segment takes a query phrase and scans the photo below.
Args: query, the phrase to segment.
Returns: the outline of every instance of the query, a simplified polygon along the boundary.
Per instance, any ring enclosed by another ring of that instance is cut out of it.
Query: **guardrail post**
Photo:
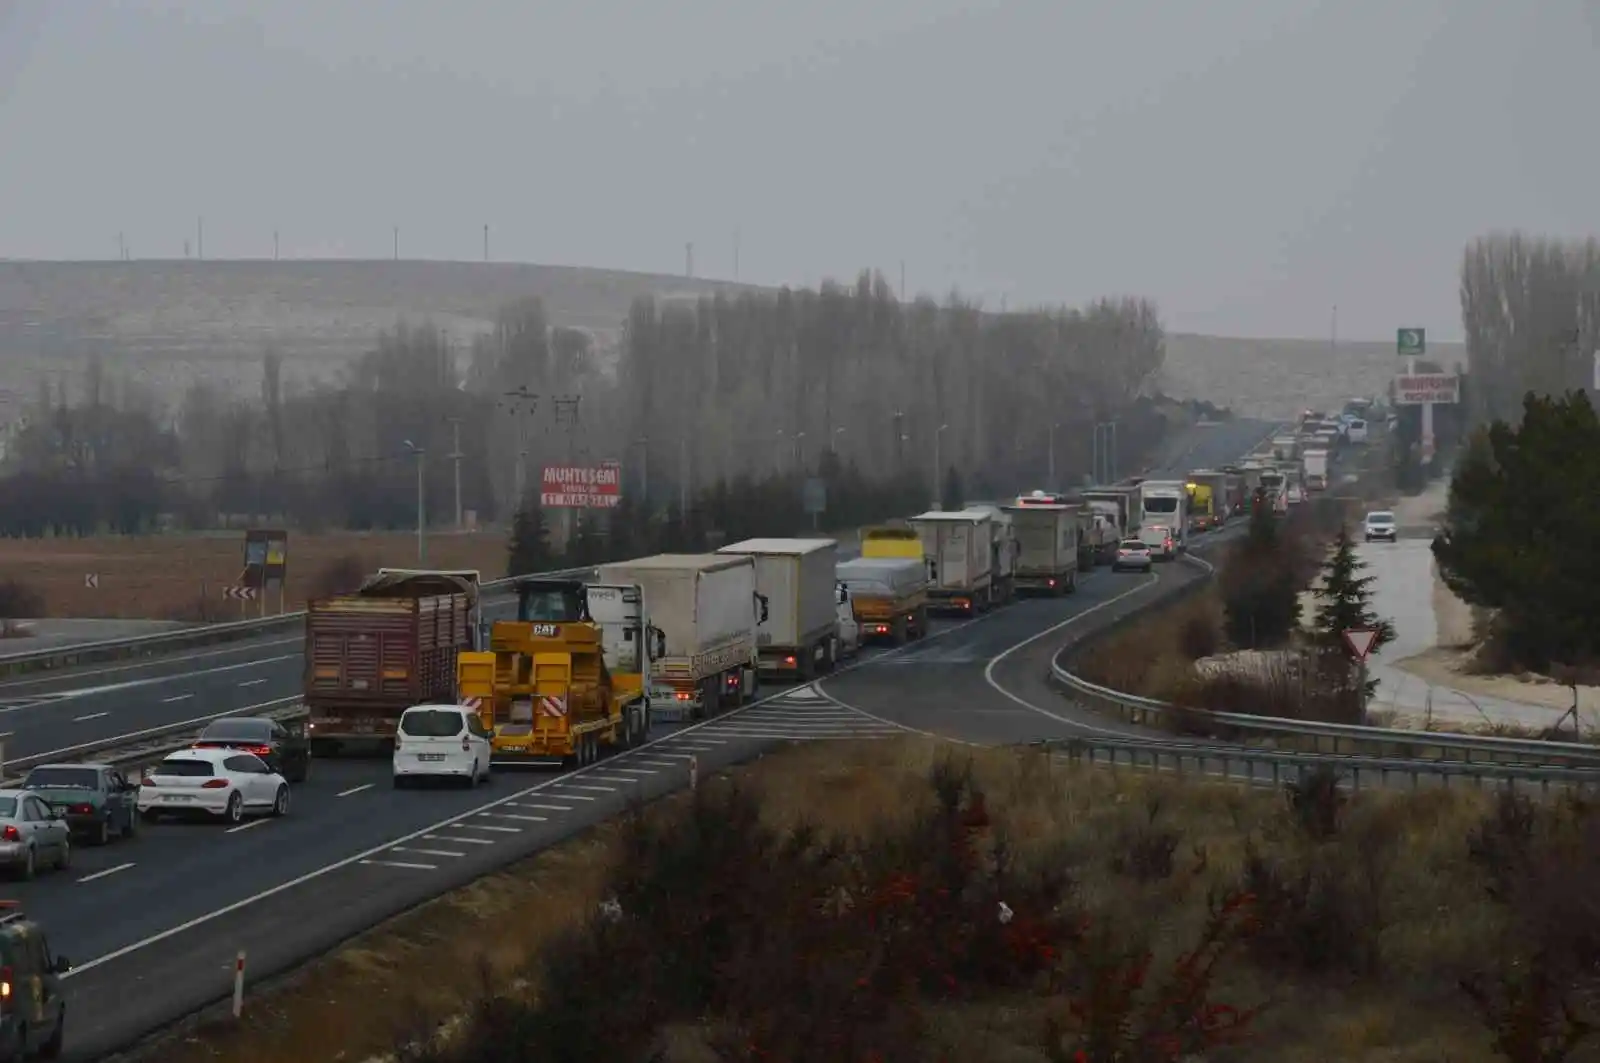
[[[246,952],[241,949],[237,953],[234,971],[234,979],[232,1003],[232,1015],[234,1019],[239,1019],[242,1014]]]

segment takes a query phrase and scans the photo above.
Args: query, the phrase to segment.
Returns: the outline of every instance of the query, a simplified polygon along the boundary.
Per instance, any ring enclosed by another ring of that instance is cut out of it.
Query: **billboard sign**
[[[545,465],[542,470],[540,502],[542,506],[550,508],[614,508],[621,500],[621,470],[618,462],[606,462],[596,466],[560,465]]]
[[[1399,405],[1454,404],[1459,403],[1459,377],[1453,374],[1435,373],[1396,376],[1394,383],[1394,404]]]

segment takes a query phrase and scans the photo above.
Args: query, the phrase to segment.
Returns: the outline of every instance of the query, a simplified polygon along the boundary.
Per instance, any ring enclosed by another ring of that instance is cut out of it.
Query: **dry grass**
[[[1193,941],[1207,919],[1207,895],[1249,884],[1272,899],[1272,885],[1308,875],[1321,884],[1309,908],[1264,909],[1265,929],[1217,973],[1210,999],[1244,1007],[1266,1004],[1246,1042],[1214,1058],[1251,1063],[1370,1059],[1401,1063],[1495,1060],[1488,1033],[1456,983],[1494,963],[1506,912],[1489,896],[1483,858],[1473,859],[1468,840],[1496,818],[1493,798],[1478,793],[1362,794],[1338,808],[1333,836],[1316,838],[1283,795],[1238,786],[1074,767],[1038,755],[964,750],[997,838],[1005,841],[1018,876],[1054,866],[1070,873],[1075,904],[1125,948],[1152,948],[1160,966]],[[487,961],[499,985],[538,997],[538,952],[595,912],[622,830],[612,824],[401,918],[324,960],[282,990],[253,995],[243,1022],[200,1029],[159,1049],[163,1063],[302,1063],[362,1060],[389,1051],[398,1035],[472,1012],[481,992],[480,966]],[[920,737],[841,748],[822,744],[793,748],[733,774],[758,797],[765,822],[780,830],[812,825],[829,835],[888,837],[928,809],[928,776],[952,748]],[[1061,1001],[1025,987],[950,1000],[927,1013],[915,1059],[1046,1063],[1039,1038]],[[717,1023],[684,1018],[658,1033],[666,1063],[716,1061]],[[684,816],[687,800],[682,794],[649,810],[647,816]],[[423,983],[404,973],[429,970]]]
[[[191,535],[101,536],[76,539],[0,540],[0,578],[19,578],[43,596],[44,615],[58,617],[228,620],[241,618],[240,603],[223,599],[223,588],[235,584],[244,566],[244,532]],[[416,563],[416,535],[403,533],[333,533],[299,536],[291,532],[288,547],[289,576],[285,607],[298,610],[328,568],[354,556],[368,573],[380,566],[408,567]],[[505,536],[497,532],[434,535],[428,542],[428,562],[430,566],[479,569],[486,579],[502,577],[507,558]],[[100,576],[97,590],[83,586],[87,572]],[[260,602],[244,603],[252,617],[260,609]],[[269,611],[278,608],[275,593],[268,605]]]

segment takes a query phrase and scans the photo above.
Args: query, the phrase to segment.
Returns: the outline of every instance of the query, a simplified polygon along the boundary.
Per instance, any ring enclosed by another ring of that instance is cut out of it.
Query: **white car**
[[[1391,542],[1397,542],[1397,526],[1394,514],[1388,511],[1376,511],[1367,514],[1364,523],[1364,540],[1369,543],[1381,539]]]
[[[154,821],[162,815],[192,816],[203,813],[237,825],[249,812],[283,816],[289,811],[290,791],[287,780],[253,753],[223,748],[202,748],[177,751],[146,771],[137,795],[137,810],[146,821]]]
[[[460,705],[420,705],[405,709],[398,724],[393,762],[393,783],[397,789],[418,778],[450,778],[464,783],[469,787],[489,780],[491,769],[491,737],[474,710]]]

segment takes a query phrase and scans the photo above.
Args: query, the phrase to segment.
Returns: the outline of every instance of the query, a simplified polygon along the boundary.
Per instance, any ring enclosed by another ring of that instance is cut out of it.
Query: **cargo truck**
[[[479,573],[468,570],[381,570],[352,593],[315,599],[308,602],[304,644],[304,696],[309,715],[308,732],[314,756],[335,754],[357,746],[392,746],[399,717],[411,705],[457,702],[457,658],[461,652],[475,650],[479,639]]]
[[[1181,480],[1146,480],[1140,485],[1141,535],[1148,526],[1159,526],[1165,528],[1172,541],[1171,548],[1163,548],[1163,556],[1169,559],[1173,553],[1187,550],[1188,500],[1186,482]],[[1145,541],[1156,545],[1146,536]]]
[[[1097,487],[1081,492],[1080,497],[1095,511],[1110,519],[1116,529],[1108,555],[1102,558],[1106,562],[1115,561],[1115,543],[1137,534],[1141,519],[1139,486],[1123,486]]]
[[[1074,592],[1081,560],[1080,553],[1084,507],[1076,504],[1042,504],[1033,499],[1021,498],[1017,504],[1008,508],[1020,548],[1016,576],[1016,591],[1057,595]]]
[[[664,635],[661,651],[652,662],[648,687],[653,714],[660,719],[700,718],[720,712],[724,705],[746,704],[758,695],[758,642],[760,626],[767,619],[766,604],[758,593],[756,563],[750,556],[664,554],[598,566],[598,579],[604,584],[635,584],[641,588],[650,623]]]
[[[917,557],[863,557],[841,562],[836,566],[836,577],[846,588],[862,640],[884,641],[897,646],[927,634],[928,616],[928,583],[926,563],[921,556],[919,543]]]
[[[991,522],[992,532],[990,541],[993,600],[997,603],[1009,602],[1014,595],[1016,562],[1020,550],[1010,515],[1004,508],[989,502],[964,502],[962,511],[987,514]]]
[[[923,552],[929,560],[929,611],[967,615],[988,610],[996,603],[992,557],[993,522],[988,512],[964,511],[931,511],[912,518],[909,522],[921,539]]]
[[[921,538],[915,530],[909,527],[879,526],[865,529],[862,534],[860,557],[867,558],[913,558],[925,560]]]
[[[723,547],[716,552],[724,556],[741,556],[754,558],[757,591],[767,602],[767,619],[758,632],[758,660],[762,674],[806,680],[833,669],[840,659],[837,613],[836,567],[838,562],[838,543],[832,539],[771,538],[746,540]]]
[[[1190,472],[1186,482],[1194,488],[1190,491],[1192,507],[1190,521],[1195,531],[1202,532],[1223,526],[1227,521],[1229,505],[1227,494],[1229,476],[1224,472],[1211,469],[1198,469]]]
[[[550,762],[586,767],[611,750],[630,748],[647,740],[652,709],[646,680],[653,657],[663,648],[664,635],[650,624],[642,590],[637,584],[587,584],[575,579],[530,579],[519,581],[517,619],[492,623],[488,649],[458,655],[458,684],[462,703],[477,708],[480,723],[489,734],[491,760],[497,764],[540,764]]]
[[[1308,449],[1303,456],[1304,478],[1304,486],[1307,491],[1325,491],[1328,486],[1328,476],[1329,454],[1328,449]]]

